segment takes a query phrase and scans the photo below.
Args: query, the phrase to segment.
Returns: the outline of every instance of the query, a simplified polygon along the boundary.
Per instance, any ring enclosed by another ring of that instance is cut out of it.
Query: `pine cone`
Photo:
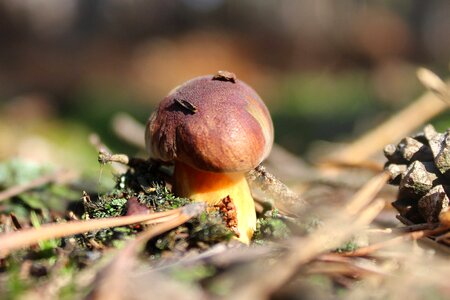
[[[434,222],[438,222],[439,218],[439,214],[449,206],[450,178],[450,128],[444,133],[438,133],[432,125],[427,125],[422,132],[410,137],[403,138],[397,146],[390,144],[385,147],[384,153],[388,161],[384,168],[390,173],[391,177],[390,183],[399,186],[399,192],[396,201],[391,204],[399,211],[400,215],[414,223]]]

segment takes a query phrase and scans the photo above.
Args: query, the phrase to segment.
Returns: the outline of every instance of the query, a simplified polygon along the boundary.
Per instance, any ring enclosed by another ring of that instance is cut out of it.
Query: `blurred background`
[[[291,152],[307,157],[316,141],[348,141],[371,128],[418,97],[424,90],[416,78],[415,71],[418,66],[425,66],[443,77],[447,76],[450,59],[450,1],[389,1],[323,0],[319,1],[197,0],[155,1],[133,0],[2,0],[0,6],[0,160],[17,157],[71,166],[85,171],[98,170],[96,150],[88,143],[88,135],[95,131],[114,152],[136,153],[137,149],[120,140],[112,129],[112,119],[118,112],[126,112],[143,124],[155,106],[173,87],[193,77],[223,70],[231,71],[255,88],[272,111],[276,132],[276,141]],[[448,113],[433,122],[441,130],[450,125]]]

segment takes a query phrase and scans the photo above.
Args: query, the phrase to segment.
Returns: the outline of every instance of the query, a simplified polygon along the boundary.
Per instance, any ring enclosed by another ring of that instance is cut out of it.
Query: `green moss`
[[[187,198],[177,197],[172,194],[168,189],[159,182],[155,182],[153,186],[145,193],[140,192],[137,196],[141,203],[146,205],[151,208],[155,211],[164,211],[181,207],[191,203],[191,200]]]
[[[228,240],[235,235],[230,230],[226,225],[223,217],[221,213],[213,210],[214,211],[206,212],[202,213],[199,217],[192,219],[190,222],[192,226],[191,237],[196,240],[209,244],[213,244],[219,242]]]
[[[285,239],[289,237],[291,233],[289,228],[284,221],[279,218],[277,209],[267,212],[264,217],[258,218],[256,230],[254,234],[254,241],[259,244],[264,243],[265,240],[276,240]]]
[[[199,217],[194,218],[182,225],[162,235],[150,242],[149,248],[159,251],[186,251],[193,248],[198,248],[202,249],[207,248],[213,244],[230,240],[234,236],[230,229],[226,225],[222,215],[216,211],[202,213]]]
[[[90,219],[91,218],[101,218],[121,216],[125,214],[126,210],[126,206],[127,200],[122,193],[118,192],[112,192],[114,193],[104,195],[99,197],[97,201],[93,202],[86,202],[85,205],[86,211]]]
[[[93,218],[101,218],[125,215],[127,211],[127,200],[134,197],[151,211],[157,212],[175,209],[191,203],[190,199],[175,196],[167,187],[158,166],[147,161],[135,160],[127,173],[117,178],[116,187],[111,192],[85,202],[86,217]],[[229,240],[233,235],[226,225],[223,216],[217,211],[212,210],[190,220],[184,224],[150,241],[147,248],[152,255],[162,251],[184,251],[193,248],[204,248],[215,243]],[[139,229],[129,226],[125,226],[101,230],[89,236],[104,244],[112,245],[117,240],[136,233]]]
[[[335,252],[341,253],[344,252],[349,252],[354,251],[359,248],[359,246],[356,242],[352,241],[349,241],[344,244],[336,249],[335,248]]]

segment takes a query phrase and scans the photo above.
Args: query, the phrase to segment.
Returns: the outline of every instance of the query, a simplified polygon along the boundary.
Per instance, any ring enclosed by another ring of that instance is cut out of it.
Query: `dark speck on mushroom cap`
[[[178,160],[200,170],[216,172],[238,172],[247,171],[255,167],[269,155],[273,141],[273,127],[270,115],[264,103],[253,89],[243,82],[237,79],[233,81],[216,76],[209,75],[192,79],[173,90],[162,101],[157,109],[149,119],[146,130],[146,144],[151,156],[164,161]]]

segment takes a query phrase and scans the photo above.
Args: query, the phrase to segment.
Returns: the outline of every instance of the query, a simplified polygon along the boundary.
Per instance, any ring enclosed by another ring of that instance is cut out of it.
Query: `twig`
[[[47,175],[45,175],[22,185],[14,186],[1,192],[0,193],[0,202],[20,194],[27,191],[47,184],[56,181],[61,177],[65,176],[70,173],[65,170],[61,170],[54,173]]]
[[[444,234],[437,237],[436,237],[435,241],[436,240],[437,242],[445,240],[449,238],[450,238],[450,232],[448,232]]]
[[[449,227],[439,227],[432,230],[420,230],[396,237],[389,240],[377,243],[364,247],[359,248],[353,251],[337,253],[337,255],[348,257],[367,256],[379,250],[399,243],[404,241],[413,240],[417,240],[426,237],[433,236],[440,233],[447,231],[450,229]]]
[[[365,161],[374,154],[381,151],[385,145],[398,141],[413,130],[448,108],[448,105],[442,101],[433,92],[426,92],[411,104],[371,131],[365,134],[361,137],[338,152],[330,155],[325,161],[335,161],[354,165],[359,163]]]
[[[198,215],[206,209],[206,204],[202,202],[195,202],[175,210],[179,211],[179,216],[175,219],[169,220],[166,222],[158,225],[154,227],[150,230],[145,231],[138,236],[132,243],[140,243],[164,232],[180,225],[184,223],[193,217]]]
[[[99,153],[98,156],[98,160],[100,164],[106,164],[111,163],[116,170],[123,173],[128,169],[125,167],[134,167],[139,164],[149,164],[149,160],[145,160],[141,158],[131,157],[125,154],[112,154],[107,148],[102,146],[104,144],[100,144],[98,149]],[[152,163],[156,163],[153,160]]]
[[[397,216],[396,214],[396,217],[399,221],[405,225],[410,226],[411,226],[415,224],[406,218],[398,214]]]
[[[364,231],[366,233],[364,234],[373,235],[378,234],[391,235],[397,233],[404,233],[417,231],[422,230],[429,230],[437,228],[439,225],[439,223],[421,223],[419,224],[415,224],[401,227],[387,228],[382,229],[376,228],[370,228]]]
[[[383,172],[378,175],[374,177],[366,183],[367,184],[356,193],[354,195],[345,208],[346,212],[352,215],[356,214],[360,210],[369,203],[370,203],[375,196],[383,187],[386,184],[390,177],[387,172]]]
[[[121,113],[114,116],[112,124],[114,131],[118,137],[124,140],[124,141],[141,149],[145,149],[145,127],[140,123],[129,115],[124,113]]]
[[[421,83],[438,97],[442,100],[448,105],[450,105],[450,94],[448,85],[439,77],[431,71],[425,68],[419,68],[417,71],[417,76]]]
[[[314,260],[319,262],[328,263],[334,263],[334,264],[338,263],[347,268],[349,275],[354,275],[356,272],[360,275],[366,274],[375,275],[386,275],[386,272],[375,266],[371,264],[369,265],[360,263],[360,262],[350,258],[341,256],[338,256],[334,254],[324,254],[319,256]],[[308,269],[306,273],[322,273],[322,274],[326,273],[330,274],[335,272],[337,270],[334,268],[329,268],[329,266],[325,266],[324,268],[312,268],[312,270]],[[341,271],[345,272],[346,270],[344,269]]]
[[[114,162],[117,163],[124,165],[129,165],[130,159],[127,155],[123,154],[112,154],[108,152],[103,151],[99,151],[98,160],[101,164],[105,164]]]
[[[262,190],[264,194],[268,195],[274,202],[274,206],[285,212],[296,214],[302,211],[306,208],[308,204],[301,196],[294,192],[288,187],[265,169],[262,165],[260,165],[251,171],[247,175],[247,179],[249,183],[252,188],[258,188]]]
[[[95,239],[91,238],[90,239],[86,233],[81,233],[81,234],[87,243],[92,246],[93,249],[99,250],[104,248],[103,245],[102,245],[95,241]],[[68,217],[72,220],[79,221],[78,217],[71,211],[68,212]],[[86,193],[85,191],[84,193]]]
[[[419,224],[414,224],[402,227],[393,228],[392,231],[393,232],[397,231],[398,232],[411,232],[421,230],[430,230],[435,228],[440,225],[438,224],[440,223],[421,223]]]
[[[0,235],[0,257],[4,256],[14,250],[32,245],[44,240],[78,234],[88,231],[112,227],[129,225],[137,223],[146,222],[160,223],[162,218],[163,221],[168,221],[167,217],[172,215],[172,219],[178,217],[181,213],[187,209],[193,209],[204,208],[204,203],[191,203],[188,207],[176,209],[168,211],[149,214],[105,218],[77,221],[71,221],[64,223],[57,223],[45,224],[38,228],[30,228]]]
[[[102,152],[111,153],[111,150],[102,142],[100,138],[96,133],[93,133],[89,135],[89,142],[96,148],[98,152]]]
[[[332,168],[347,169],[358,169],[369,170],[375,172],[379,172],[383,170],[383,164],[379,162],[367,159],[365,160],[359,161],[343,161],[332,159],[330,160],[326,160],[322,162],[319,162],[319,166],[322,168],[326,168],[328,167]]]
[[[94,133],[93,133],[89,136],[89,140],[92,145],[96,148],[99,153],[99,162],[102,163],[102,160],[106,160],[107,158],[112,156],[110,149],[103,143],[98,135]],[[126,173],[127,169],[124,165],[114,161],[110,161],[113,168],[116,173],[121,174]]]

